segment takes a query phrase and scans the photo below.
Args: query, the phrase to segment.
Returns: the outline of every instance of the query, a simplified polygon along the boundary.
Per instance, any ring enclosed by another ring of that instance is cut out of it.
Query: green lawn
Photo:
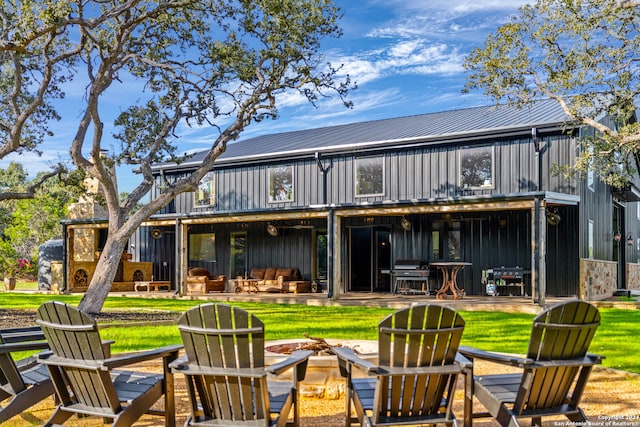
[[[288,305],[261,303],[237,303],[236,305],[257,315],[265,324],[267,339],[302,338],[305,333],[316,337],[354,339],[376,339],[376,328],[379,321],[394,310],[387,309],[360,307],[321,307],[301,305]],[[514,353],[526,352],[533,315],[496,312],[466,312],[460,312],[466,322],[462,344],[489,350]],[[601,309],[602,321],[591,347],[591,352],[605,355],[604,366],[633,372],[640,373],[640,343],[635,337],[640,336],[640,310]],[[177,326],[170,324],[144,325],[137,324],[133,327],[114,327],[104,328],[102,338],[115,340],[113,351],[118,352],[157,347],[180,342]],[[110,297],[105,304],[105,310],[168,310],[180,313],[202,302],[189,300]],[[54,299],[78,305],[80,296],[52,295],[26,295],[14,293],[0,293],[0,307],[4,309],[26,309],[35,310],[42,302]]]

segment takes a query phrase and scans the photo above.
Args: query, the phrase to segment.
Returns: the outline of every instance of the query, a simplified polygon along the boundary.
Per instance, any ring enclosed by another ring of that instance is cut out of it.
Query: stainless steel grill
[[[392,293],[411,294],[429,294],[429,270],[427,264],[420,260],[406,260],[397,260],[394,265],[392,270],[382,270],[382,273],[391,274]],[[409,285],[415,282],[419,282],[419,287],[414,288]]]

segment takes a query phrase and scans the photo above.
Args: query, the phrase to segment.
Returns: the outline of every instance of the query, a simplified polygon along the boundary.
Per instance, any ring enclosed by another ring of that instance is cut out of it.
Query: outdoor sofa
[[[311,287],[311,283],[302,279],[297,268],[269,267],[267,268],[252,268],[250,274],[250,278],[255,280],[254,287],[260,292],[278,292],[283,293],[292,292],[296,293],[301,292],[309,292]]]

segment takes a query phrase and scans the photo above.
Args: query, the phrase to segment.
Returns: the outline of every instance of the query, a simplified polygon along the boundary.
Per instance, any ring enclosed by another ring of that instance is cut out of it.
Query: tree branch
[[[37,190],[48,180],[53,177],[61,174],[64,169],[61,165],[57,165],[52,171],[42,175],[38,180],[31,185],[23,192],[4,192],[0,193],[0,201],[9,200],[16,200],[33,199]]]

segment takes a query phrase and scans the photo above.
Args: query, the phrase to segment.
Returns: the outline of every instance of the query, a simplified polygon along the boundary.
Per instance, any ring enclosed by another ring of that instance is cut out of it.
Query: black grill
[[[518,279],[522,280],[525,273],[525,271],[523,268],[515,266],[517,267],[512,267],[508,268],[504,267],[494,268],[489,271],[489,278],[494,280],[503,279],[505,280]]]
[[[392,270],[383,270],[382,273],[391,274],[392,293],[400,293],[404,294],[417,293],[417,294],[430,292],[428,283],[429,271],[427,264],[421,260],[409,260],[405,259],[396,261]],[[419,282],[418,287],[414,288],[409,286],[413,282]],[[401,284],[405,286],[402,287],[398,286]]]
[[[515,287],[519,288],[519,292],[522,297],[526,296],[525,283],[525,275],[530,274],[530,270],[526,270],[518,266],[514,267],[503,267],[497,267],[487,270],[487,294],[492,295],[498,295],[503,294],[512,295],[510,291],[509,287]]]

